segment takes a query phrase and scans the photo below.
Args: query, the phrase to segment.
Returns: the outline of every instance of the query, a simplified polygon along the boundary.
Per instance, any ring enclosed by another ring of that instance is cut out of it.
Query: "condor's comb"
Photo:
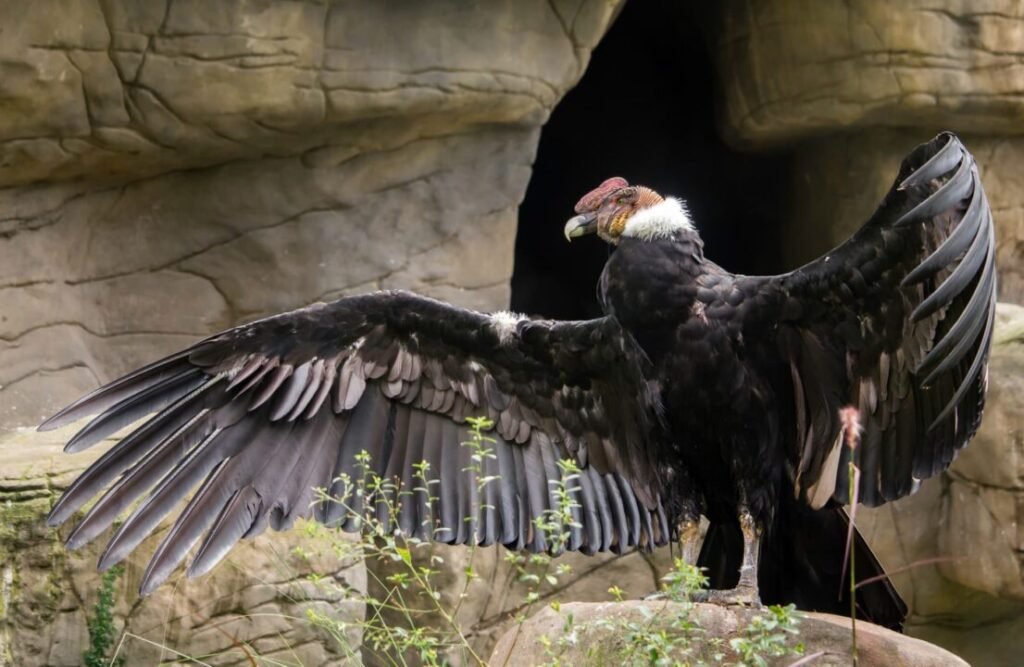
[[[602,182],[599,186],[582,197],[575,206],[575,213],[582,213],[596,209],[607,196],[613,192],[622,188],[628,187],[628,182],[624,179],[620,177],[613,177]]]

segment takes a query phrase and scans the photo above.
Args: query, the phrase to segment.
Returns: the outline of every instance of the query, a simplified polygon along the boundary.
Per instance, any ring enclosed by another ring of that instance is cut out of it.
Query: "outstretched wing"
[[[141,584],[143,595],[158,587],[202,539],[188,570],[189,576],[208,572],[240,538],[258,535],[268,524],[279,531],[305,515],[354,532],[372,516],[384,531],[454,544],[503,544],[511,548],[538,551],[565,548],[589,553],[665,544],[670,534],[661,494],[664,480],[652,454],[662,430],[656,392],[645,380],[646,357],[613,318],[576,322],[535,321],[473,312],[408,293],[388,292],[342,299],[265,319],[216,335],[94,391],[43,424],[45,430],[100,412],[65,448],[76,452],[150,413],[159,412],[109,450],[73,483],[50,513],[50,524],[61,524],[110,483],[110,487],[75,528],[67,542],[72,549],[91,541],[142,498],[114,535],[99,562],[102,569],[118,563],[199,485],[156,551]],[[566,544],[552,544],[535,522],[561,507],[557,492],[560,481],[574,500]],[[486,416],[496,424],[484,451],[462,444],[471,440],[465,419]],[[574,458],[581,472],[570,475],[558,462]],[[329,502],[316,495],[317,486],[344,502]],[[360,487],[376,476],[384,481],[376,489]]]
[[[946,468],[979,427],[987,383],[987,367],[996,303],[995,238],[991,214],[974,159],[954,134],[944,133],[913,151],[904,161],[896,181],[871,219],[848,241],[825,256],[789,274],[767,279],[759,291],[763,303],[772,302],[782,313],[777,339],[788,362],[793,394],[795,442],[793,456],[796,491],[817,508],[830,498],[847,502],[849,449],[840,442],[843,429],[838,412],[845,406],[855,406],[862,431],[855,457],[861,471],[859,500],[874,506],[913,492],[920,481]]]

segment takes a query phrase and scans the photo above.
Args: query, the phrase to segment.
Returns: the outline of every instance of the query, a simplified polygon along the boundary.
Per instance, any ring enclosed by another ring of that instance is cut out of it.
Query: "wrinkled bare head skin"
[[[673,198],[666,199],[650,188],[643,186],[630,186],[626,180],[620,177],[613,177],[606,180],[579,200],[575,206],[576,216],[569,220],[565,227],[565,235],[568,240],[594,232],[608,243],[617,244],[623,236],[640,238],[647,240],[669,236],[680,229],[693,229],[682,203]]]

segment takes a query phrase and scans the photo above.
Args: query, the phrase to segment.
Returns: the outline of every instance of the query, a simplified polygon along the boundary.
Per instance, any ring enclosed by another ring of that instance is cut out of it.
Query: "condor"
[[[151,413],[156,413],[80,475],[52,510],[49,522],[59,526],[106,488],[67,539],[71,549],[93,540],[134,505],[100,558],[101,569],[120,562],[195,489],[159,546],[141,581],[143,595],[155,590],[199,544],[186,572],[192,577],[209,571],[239,540],[308,516],[346,530],[358,530],[363,512],[373,512],[391,531],[452,544],[502,544],[511,549],[552,550],[533,522],[557,505],[552,482],[564,482],[575,500],[566,549],[590,553],[654,547],[679,538],[685,555],[709,569],[713,599],[728,603],[793,602],[806,609],[849,613],[840,582],[848,520],[842,506],[855,496],[847,482],[850,457],[862,470],[856,496],[869,506],[896,500],[948,465],[978,428],[984,400],[995,303],[994,235],[991,215],[974,160],[954,134],[945,133],[912,151],[878,210],[852,238],[825,256],[784,276],[733,275],[710,261],[682,202],[613,177],[582,198],[564,231],[570,240],[593,232],[614,247],[601,277],[598,294],[606,316],[591,321],[542,321],[508,313],[481,314],[405,292],[386,292],[345,298],[264,319],[217,334],[96,390],[43,423],[44,431],[99,412],[65,447],[77,452]],[[411,491],[416,462],[425,461],[437,482],[434,497],[412,491],[389,503],[372,496],[347,505],[317,501],[316,486],[338,494],[343,474],[356,475],[357,455],[365,450],[376,473]],[[857,576],[857,614],[899,628],[907,610],[860,536],[855,537]],[[492,455],[471,466],[464,420],[485,415],[495,423]],[[567,477],[558,460],[573,458],[582,472]],[[711,522],[702,544],[697,526],[702,514]]]

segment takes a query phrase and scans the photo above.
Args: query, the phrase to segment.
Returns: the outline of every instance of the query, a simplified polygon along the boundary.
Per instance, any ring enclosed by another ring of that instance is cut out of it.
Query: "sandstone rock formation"
[[[715,656],[720,654],[728,665],[739,659],[729,648],[729,640],[748,636],[745,631],[754,616],[767,612],[697,603],[690,609],[680,603],[633,601],[595,604],[573,603],[564,605],[558,610],[547,608],[526,622],[522,628],[512,629],[502,637],[490,658],[489,664],[522,667],[549,663],[556,657],[560,664],[611,667],[631,663],[626,656],[648,658],[630,651],[628,636],[637,627],[653,634],[663,632],[669,637],[689,637],[688,645],[681,642],[671,654],[671,658],[695,662],[699,658],[709,664],[716,664]],[[866,623],[857,624],[857,651],[859,664],[865,667],[967,667],[967,663],[942,648]],[[851,632],[849,619],[821,614],[799,614],[798,635],[787,641],[790,648],[801,642],[810,665],[844,667],[851,664]],[[791,654],[773,659],[761,652],[771,665],[789,665],[801,659]],[[682,630],[680,618],[697,629]]]
[[[95,384],[224,326],[348,291],[401,286],[483,308],[507,303],[517,205],[525,189],[541,123],[565,91],[576,82],[619,3],[605,0],[469,3],[329,3],[166,0],[84,0],[9,4],[0,13],[0,234],[0,426],[26,425]]]
[[[17,26],[0,41],[0,409],[0,426],[27,425],[94,385],[210,332],[276,311],[353,291],[401,286],[482,309],[507,303],[517,205],[526,185],[541,125],[563,93],[583,74],[591,50],[608,25],[619,2],[597,0],[540,2],[363,4],[85,0],[73,3],[44,2],[0,7],[0,26]],[[73,574],[63,564],[63,550],[39,524],[59,480],[8,452],[24,448],[33,465],[55,453],[56,441],[17,434],[4,446],[4,473],[35,488],[28,504],[19,481],[6,506],[24,518],[4,539],[3,567],[9,579],[0,628],[0,664],[78,664],[83,647],[86,609],[97,584],[91,569],[96,550],[68,556],[76,565]],[[292,613],[294,607],[257,580],[292,584],[257,565],[238,571],[219,569],[214,581],[175,588],[172,599],[134,600],[139,562],[133,561],[119,590],[120,612],[130,630],[176,650],[242,657],[231,642],[254,639],[258,654],[270,655],[288,643],[308,648],[306,664],[322,664],[340,650],[325,637],[272,636],[272,623],[217,630],[231,613]],[[495,596],[477,595],[465,618],[490,637],[517,603],[510,586],[488,581]],[[294,544],[296,535],[262,538],[239,558]],[[133,661],[152,662],[149,644],[135,641],[125,647]],[[644,565],[637,594],[656,588],[656,576]],[[508,577],[494,561],[476,566],[487,578]],[[49,583],[75,578],[74,586],[48,597]],[[81,459],[53,463],[62,471],[82,468]],[[591,561],[582,569],[616,567],[615,563]],[[359,615],[341,602],[338,613]]]
[[[1019,83],[1024,65],[1018,46],[1024,26],[1020,5],[1012,0],[987,0],[983,2],[911,0],[896,3],[878,0],[808,2],[797,0],[746,1],[720,4],[711,24],[719,82],[724,95],[723,130],[734,141],[749,145],[793,145],[809,136],[831,134],[848,127],[944,128],[991,136],[1020,135],[1024,100]]]
[[[402,286],[480,309],[507,304],[517,205],[525,189],[541,123],[577,79],[620,2],[605,0],[483,3],[334,3],[85,0],[0,6],[0,334],[0,428],[28,425],[96,384],[213,331],[263,315],[353,291]],[[85,639],[85,614],[95,595],[94,550],[69,556],[40,522],[53,493],[67,480],[39,463],[56,453],[56,440],[16,434],[6,440],[0,461],[13,489],[4,506],[21,518],[3,539],[4,597],[0,619],[0,664],[78,664]],[[302,582],[264,569],[257,555],[296,544],[292,533],[261,539],[234,557],[253,560],[242,571],[221,567],[213,580],[162,591],[141,603],[133,594],[142,561],[133,560],[120,586],[118,615],[132,632],[176,650],[224,655],[223,661],[245,660],[234,643],[252,641],[253,652],[268,655],[294,644],[305,664],[335,664],[345,652],[327,637],[277,636],[274,615],[300,609],[282,597]],[[490,644],[517,600],[500,561],[476,564],[493,596],[476,596],[464,616]],[[152,646],[137,640],[125,646],[132,663],[156,661]],[[635,593],[654,590],[658,575],[644,564]],[[79,459],[54,461],[61,475],[85,464]],[[588,561],[578,571],[615,568],[617,561]],[[339,602],[337,612],[353,618],[362,612]]]

